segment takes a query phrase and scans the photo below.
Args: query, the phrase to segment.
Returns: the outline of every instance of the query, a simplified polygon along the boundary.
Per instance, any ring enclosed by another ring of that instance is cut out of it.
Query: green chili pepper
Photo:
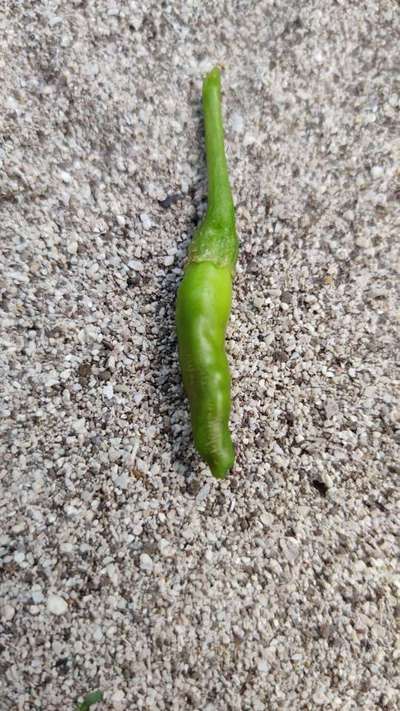
[[[203,84],[203,103],[208,180],[208,207],[204,218],[197,229],[190,246],[187,265],[177,296],[176,319],[180,363],[185,390],[190,402],[192,427],[195,445],[200,455],[208,464],[215,478],[224,478],[234,463],[235,454],[229,429],[229,418],[231,406],[230,386],[231,381],[227,358],[224,349],[225,331],[231,308],[232,283],[238,251],[234,206],[230,186],[224,147],[224,137],[221,110],[220,68],[214,68],[205,78]]]

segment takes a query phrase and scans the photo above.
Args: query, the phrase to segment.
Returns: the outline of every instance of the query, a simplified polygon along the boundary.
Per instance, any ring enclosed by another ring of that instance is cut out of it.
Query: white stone
[[[117,629],[115,625],[110,625],[106,630],[106,634],[107,638],[112,639],[117,631]]]
[[[265,659],[260,659],[259,661],[258,659],[257,665],[258,671],[261,673],[266,673],[268,672],[270,667],[268,663]]]
[[[174,557],[176,553],[175,548],[171,546],[167,546],[160,551],[161,555],[165,558],[172,558]]]
[[[146,230],[150,229],[153,225],[153,222],[147,213],[141,213],[140,215],[140,219],[142,223],[144,229]]]
[[[7,622],[12,620],[15,614],[15,609],[13,606],[6,604],[3,608],[2,613],[2,617],[3,621]]]
[[[60,545],[60,551],[63,553],[69,554],[73,552],[74,550],[74,544],[70,542],[65,542]]]
[[[329,488],[331,488],[333,486],[333,482],[332,478],[325,469],[321,473],[321,481]]]
[[[141,271],[143,266],[141,262],[133,259],[128,261],[128,267],[134,271]]]
[[[77,241],[74,240],[70,238],[66,240],[66,247],[69,254],[74,255],[77,253],[78,245]]]
[[[93,639],[96,641],[101,641],[103,638],[104,634],[101,626],[99,625],[95,625],[93,633]]]
[[[244,122],[243,117],[240,113],[236,112],[232,114],[231,121],[232,130],[236,132],[241,133],[243,130],[244,126]]]
[[[32,601],[36,604],[42,603],[44,600],[44,596],[41,590],[40,589],[38,590],[33,590],[31,594]]]
[[[71,183],[72,178],[70,174],[68,172],[64,171],[60,171],[60,176],[63,182],[67,184]]]
[[[260,520],[264,525],[268,527],[272,526],[272,525],[274,521],[274,516],[267,512],[265,512],[260,515]]]
[[[111,699],[113,704],[117,704],[122,703],[125,699],[125,695],[123,691],[118,689],[113,694]]]
[[[106,398],[111,399],[113,398],[114,394],[113,385],[110,383],[103,387],[103,394]]]
[[[25,530],[26,526],[26,523],[23,521],[20,522],[14,525],[12,529],[14,533],[19,533]]]
[[[205,500],[208,496],[210,492],[211,488],[211,484],[208,480],[204,485],[199,491],[196,498],[197,503],[200,503]]]
[[[182,536],[187,540],[192,540],[195,534],[195,532],[192,527],[188,526],[182,530]]]
[[[81,418],[76,420],[72,423],[72,426],[75,432],[79,434],[84,432],[86,428],[86,423],[85,418]]]
[[[114,481],[116,486],[124,491],[128,486],[130,478],[128,472],[123,472],[120,476],[116,477]]]
[[[147,572],[151,573],[152,571],[154,566],[152,558],[148,555],[148,554],[144,553],[140,555],[140,565],[141,569]]]
[[[371,170],[371,175],[373,179],[378,179],[382,177],[384,173],[384,169],[382,166],[376,165],[377,166],[373,166]]]
[[[323,705],[327,702],[327,698],[325,692],[325,688],[324,690],[321,686],[319,689],[317,689],[313,696],[313,700],[315,704],[319,706]]]
[[[66,601],[60,596],[56,594],[49,594],[47,602],[47,607],[50,612],[55,615],[58,616],[62,615],[66,613],[68,609],[68,605]]]
[[[299,548],[298,544],[296,540],[292,538],[287,538],[285,539],[281,539],[280,543],[283,555],[289,562],[294,562],[299,554]]]

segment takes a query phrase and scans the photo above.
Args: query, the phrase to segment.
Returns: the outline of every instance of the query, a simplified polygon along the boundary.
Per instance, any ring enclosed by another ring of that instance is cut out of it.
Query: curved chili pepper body
[[[180,362],[185,390],[190,402],[192,427],[195,445],[200,455],[208,464],[215,478],[224,478],[234,462],[235,455],[229,428],[229,418],[231,406],[230,388],[231,380],[227,359],[224,348],[225,332],[231,308],[232,282],[238,251],[234,209],[225,155],[220,98],[220,73],[218,67],[206,76],[203,85],[203,104],[205,119],[206,145],[209,191],[207,213],[196,232],[189,250],[189,260],[177,295],[176,318]]]

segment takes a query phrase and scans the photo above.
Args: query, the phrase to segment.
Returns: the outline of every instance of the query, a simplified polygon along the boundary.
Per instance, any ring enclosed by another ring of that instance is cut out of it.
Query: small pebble
[[[57,616],[64,615],[68,609],[68,605],[66,601],[61,597],[55,594],[49,594],[47,601],[47,609],[53,614]]]
[[[153,222],[149,215],[145,213],[141,213],[140,218],[142,224],[144,229],[147,230],[151,229],[152,225],[153,227]]]
[[[103,387],[103,395],[108,399],[112,399],[114,396],[114,392],[113,385],[110,383]]]
[[[1,617],[4,622],[10,622],[13,618],[15,614],[15,609],[13,606],[6,604],[3,608],[1,613]]]
[[[234,132],[241,133],[243,132],[244,124],[244,120],[242,115],[236,112],[232,115],[231,120],[231,126]]]
[[[148,554],[144,553],[140,555],[140,566],[142,570],[148,573],[152,572],[154,566],[152,558],[148,555]]]
[[[376,165],[372,167],[371,172],[372,177],[374,180],[382,177],[384,173],[384,170],[382,166]]]
[[[32,601],[36,604],[42,603],[44,600],[45,599],[43,594],[41,590],[33,590],[31,594]]]

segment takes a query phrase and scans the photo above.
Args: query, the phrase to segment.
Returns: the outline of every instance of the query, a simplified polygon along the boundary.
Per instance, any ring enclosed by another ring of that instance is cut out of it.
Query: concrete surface
[[[2,4],[0,27],[2,168],[0,173],[2,318],[1,561],[0,710],[71,709],[85,693],[100,688],[106,700],[96,708],[123,710],[366,710],[399,708],[399,515],[399,198],[400,6],[392,0],[171,2],[54,1],[10,2]],[[200,100],[202,75],[216,63],[222,63],[227,148],[236,203],[241,250],[227,344],[234,381],[232,427],[238,453],[236,470],[226,483],[215,483],[194,452],[178,368],[174,330],[174,302],[189,239],[205,207],[206,191]]]

